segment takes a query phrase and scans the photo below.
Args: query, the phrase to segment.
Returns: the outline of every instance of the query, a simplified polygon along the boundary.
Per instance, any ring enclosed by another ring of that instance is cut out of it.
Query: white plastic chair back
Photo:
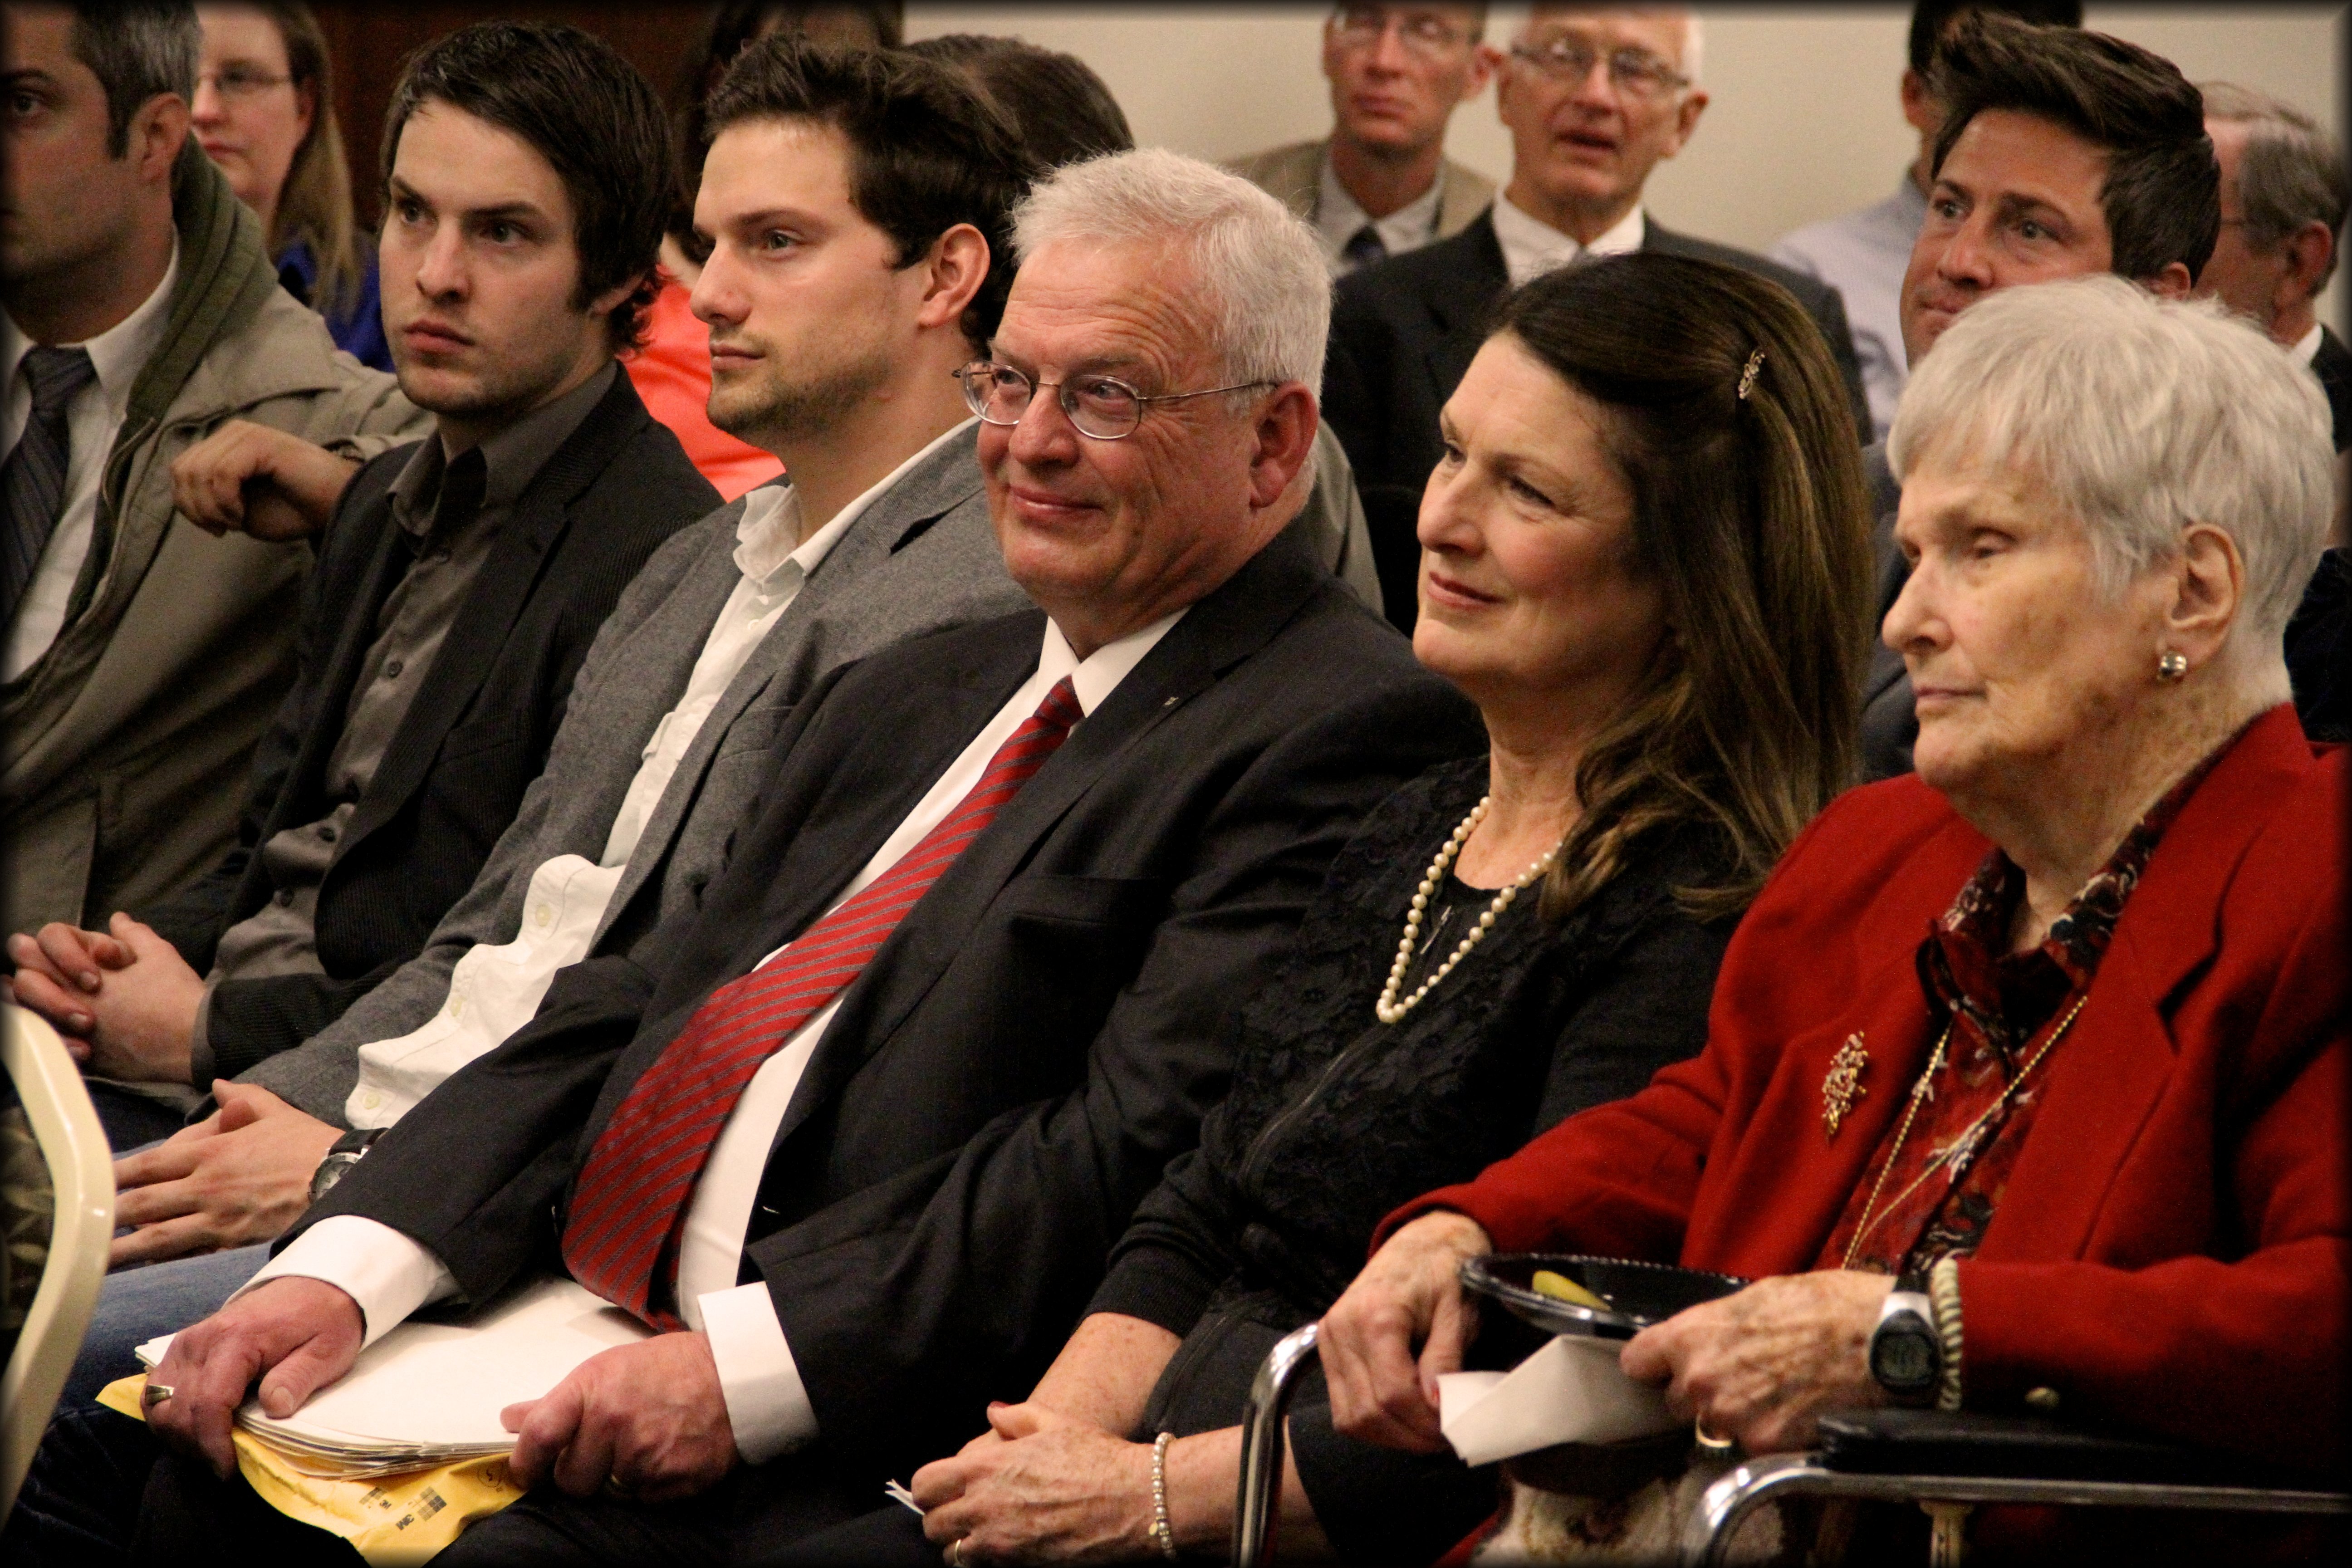
[[[46,1022],[13,1005],[0,1004],[0,1054],[50,1174],[56,1207],[47,1255],[22,1332],[0,1378],[0,1519],[10,1511],[91,1318],[107,1267],[115,1205],[112,1155],[81,1076],[55,1032]]]

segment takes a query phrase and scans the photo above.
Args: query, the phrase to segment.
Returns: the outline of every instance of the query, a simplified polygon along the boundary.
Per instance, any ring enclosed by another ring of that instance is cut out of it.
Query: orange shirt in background
[[[784,467],[778,458],[717,428],[708,419],[707,407],[711,380],[708,327],[690,313],[688,289],[665,270],[660,273],[664,286],[650,311],[646,344],[621,361],[650,414],[676,435],[694,466],[729,501],[782,474]]]

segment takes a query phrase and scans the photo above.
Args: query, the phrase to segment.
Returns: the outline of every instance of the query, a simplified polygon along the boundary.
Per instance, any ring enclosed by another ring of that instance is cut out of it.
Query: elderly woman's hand
[[[960,1563],[1054,1562],[1076,1563],[1145,1560],[1157,1554],[1150,1532],[1155,1519],[1151,1482],[1152,1444],[1137,1444],[1034,1403],[989,1407],[990,1430],[950,1458],[933,1462],[916,1472],[910,1489],[924,1511],[925,1536],[944,1549],[961,1541],[954,1559]]]
[[[1696,1419],[1711,1436],[1736,1440],[1748,1453],[1761,1454],[1811,1447],[1821,1411],[1885,1404],[1885,1395],[1867,1368],[1867,1345],[1893,1279],[1885,1275],[1838,1270],[1765,1279],[1728,1297],[1691,1308],[1636,1335],[1621,1352],[1621,1367],[1629,1376],[1644,1383],[1668,1382],[1666,1403],[1678,1416]]]
[[[1486,1232],[1467,1215],[1444,1211],[1423,1215],[1398,1230],[1370,1260],[1323,1320],[1318,1343],[1337,1427],[1357,1439],[1410,1451],[1440,1452],[1446,1447],[1439,1421],[1437,1377],[1458,1369],[1475,1325],[1473,1310],[1463,1295],[1457,1272],[1463,1260],[1492,1250]]]

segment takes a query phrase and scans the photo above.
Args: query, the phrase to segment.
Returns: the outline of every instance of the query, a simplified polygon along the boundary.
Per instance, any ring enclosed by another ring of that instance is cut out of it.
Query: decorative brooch
[[[1858,1031],[1849,1037],[1833,1056],[1822,1085],[1823,1118],[1827,1137],[1833,1140],[1845,1115],[1854,1101],[1868,1094],[1859,1079],[1870,1062],[1863,1034]]]

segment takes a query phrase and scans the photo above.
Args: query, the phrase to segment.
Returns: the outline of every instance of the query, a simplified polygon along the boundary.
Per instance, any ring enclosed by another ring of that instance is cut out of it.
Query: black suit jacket
[[[2326,393],[2331,411],[2333,446],[2336,451],[2342,454],[2352,442],[2352,352],[2329,326],[2322,324],[2320,343],[2313,357],[2312,367]]]
[[[337,848],[318,896],[317,950],[325,973],[225,983],[214,990],[207,1030],[220,1076],[232,1076],[321,1029],[369,987],[419,951],[442,915],[467,889],[544,763],[580,662],[619,594],[662,540],[719,504],[668,429],[650,417],[625,374],[615,375],[610,389],[527,486],[478,573]],[[383,605],[415,560],[393,515],[389,492],[416,444],[384,452],[352,479],[324,536],[305,594],[297,678],[257,751],[236,847],[185,895],[142,913],[201,972],[210,968],[220,936],[277,893],[257,847],[278,832],[326,816],[324,774]]]
[[[1366,268],[1340,281],[1334,304],[1321,410],[1345,447],[1362,499],[1388,615],[1408,632],[1417,617],[1417,514],[1423,488],[1442,452],[1437,416],[1483,343],[1488,310],[1508,289],[1508,272],[1489,211],[1450,238]],[[1743,268],[1787,288],[1819,325],[1847,384],[1861,443],[1870,440],[1869,408],[1841,296],[1829,285],[1750,253],[1676,233],[1647,221],[1643,250],[1710,260]]]
[[[1286,536],[1191,610],[939,879],[847,990],[797,1089],[775,1142],[747,1239],[745,1278],[767,1281],[829,1448],[887,1468],[945,1453],[981,1425],[987,1397],[1022,1397],[1073,1328],[1132,1208],[1225,1089],[1232,1063],[1227,1013],[1265,983],[1334,856],[1371,806],[1424,767],[1484,747],[1475,711]],[[572,1176],[621,1099],[707,997],[818,918],[935,779],[1034,668],[1045,619],[1034,610],[902,643],[826,677],[776,739],[773,773],[719,878],[635,952],[667,955],[658,973],[619,953],[599,954],[560,973],[535,1021],[410,1111],[297,1228],[337,1212],[373,1216],[417,1238],[444,1260],[475,1304],[554,1256]]]

